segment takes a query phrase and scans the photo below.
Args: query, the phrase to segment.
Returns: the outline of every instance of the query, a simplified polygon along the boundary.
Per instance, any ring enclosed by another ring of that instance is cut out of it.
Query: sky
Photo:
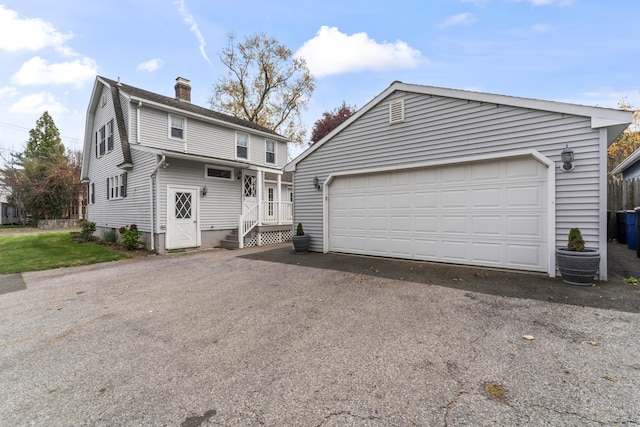
[[[83,0],[25,0],[0,2],[0,157],[5,159],[10,152],[22,151],[39,117],[46,111],[53,117],[67,149],[82,150],[87,106],[97,74],[173,98],[176,77],[185,77],[192,82],[192,103],[208,108],[214,82],[227,73],[218,56],[227,45],[229,33],[240,39],[261,32],[287,46],[295,56],[304,58],[316,80],[316,89],[301,119],[310,138],[312,125],[325,112],[339,107],[344,102],[359,109],[395,81],[613,108],[623,101],[640,109],[640,35],[637,30],[640,14],[639,0],[427,0],[405,1],[354,0],[294,1],[145,0],[90,2]]]

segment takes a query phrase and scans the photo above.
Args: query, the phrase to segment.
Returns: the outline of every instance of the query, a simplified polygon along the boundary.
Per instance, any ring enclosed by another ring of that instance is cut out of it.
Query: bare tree
[[[315,87],[315,81],[308,68],[304,59],[291,57],[293,52],[273,38],[269,38],[264,33],[257,33],[245,38],[244,43],[237,43],[233,34],[228,35],[228,45],[222,52],[220,56],[221,61],[228,70],[228,74],[220,79],[214,86],[214,92],[210,102],[213,109],[256,123],[300,143],[304,140],[305,132],[300,119],[301,112],[307,105]]]

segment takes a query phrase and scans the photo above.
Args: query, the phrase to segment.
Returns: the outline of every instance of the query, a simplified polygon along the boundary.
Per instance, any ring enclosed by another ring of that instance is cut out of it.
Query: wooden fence
[[[630,210],[634,209],[640,205],[640,178],[632,180],[627,180],[615,181],[608,184],[608,210],[614,212],[622,210]]]

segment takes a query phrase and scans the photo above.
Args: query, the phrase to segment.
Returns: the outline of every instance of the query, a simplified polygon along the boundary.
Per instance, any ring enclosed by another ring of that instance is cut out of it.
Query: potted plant
[[[309,235],[305,234],[301,223],[298,223],[295,234],[292,238],[293,246],[296,253],[304,253],[308,252],[310,237]]]
[[[585,243],[580,231],[578,228],[571,228],[568,238],[568,243],[566,248],[556,248],[556,262],[561,274],[563,282],[573,285],[585,286],[589,286],[593,284],[593,280],[598,270],[600,262],[600,253],[598,249],[585,247]]]

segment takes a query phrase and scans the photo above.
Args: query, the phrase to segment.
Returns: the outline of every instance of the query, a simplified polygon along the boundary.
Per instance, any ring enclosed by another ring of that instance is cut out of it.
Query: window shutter
[[[93,183],[91,183],[91,187],[90,191],[91,197],[91,204],[95,204],[95,184]]]
[[[121,197],[126,197],[127,193],[127,171],[125,171],[122,176],[123,183],[122,184],[122,192]]]
[[[99,156],[99,140],[98,133],[96,130],[95,137],[95,153],[97,159]]]
[[[110,180],[111,179],[107,178],[107,187],[106,185],[107,191],[107,200],[111,199],[110,198]]]

